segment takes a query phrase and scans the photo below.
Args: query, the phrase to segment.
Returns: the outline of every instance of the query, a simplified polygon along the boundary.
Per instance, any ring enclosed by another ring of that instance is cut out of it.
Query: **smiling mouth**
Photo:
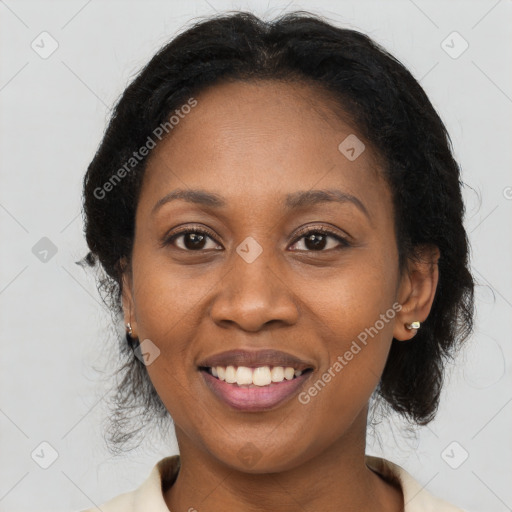
[[[289,366],[262,366],[258,367],[236,366],[229,365],[230,366],[199,367],[199,370],[205,372],[220,381],[240,387],[247,388],[267,387],[287,381],[294,380],[303,375],[312,371],[312,367],[299,370]]]

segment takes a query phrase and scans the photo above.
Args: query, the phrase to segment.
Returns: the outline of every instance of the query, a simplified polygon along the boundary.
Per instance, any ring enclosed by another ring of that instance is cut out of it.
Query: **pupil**
[[[310,234],[306,239],[305,243],[307,248],[310,249],[320,249],[325,247],[325,235],[321,234]],[[307,244],[312,241],[312,245]]]
[[[200,244],[204,242],[204,236],[200,234],[196,233],[189,233],[185,238],[185,246],[189,249],[201,249],[203,246]],[[192,243],[189,243],[190,240],[192,240]]]

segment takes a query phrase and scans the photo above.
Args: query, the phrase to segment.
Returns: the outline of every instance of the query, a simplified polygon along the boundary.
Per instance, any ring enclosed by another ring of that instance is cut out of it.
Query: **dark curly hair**
[[[265,79],[312,84],[322,93],[322,99],[334,97],[333,107],[347,114],[382,162],[381,171],[392,191],[400,270],[404,269],[408,259],[419,258],[416,250],[425,244],[437,246],[440,251],[438,285],[430,315],[416,335],[414,343],[405,343],[394,339],[381,380],[374,394],[391,410],[398,412],[412,424],[425,425],[434,418],[439,404],[445,365],[473,330],[474,300],[474,281],[469,269],[469,243],[463,224],[465,210],[461,193],[460,169],[452,154],[451,141],[443,123],[420,85],[401,63],[366,35],[354,30],[335,27],[320,16],[303,11],[296,11],[266,22],[248,12],[230,12],[198,21],[161,48],[130,84],[117,102],[102,141],[85,175],[83,192],[86,241],[91,250],[83,260],[100,271],[98,286],[105,303],[118,321],[123,318],[121,301],[123,262],[129,266],[134,237],[135,212],[147,158],[143,158],[105,194],[98,193],[168,117],[200,91],[226,80],[245,81]],[[162,425],[169,424],[169,415],[151,383],[144,364],[135,355],[129,339],[118,331],[123,364],[115,374],[120,377],[113,400],[114,408],[110,418],[109,449],[124,446],[144,427],[143,423],[163,419]]]

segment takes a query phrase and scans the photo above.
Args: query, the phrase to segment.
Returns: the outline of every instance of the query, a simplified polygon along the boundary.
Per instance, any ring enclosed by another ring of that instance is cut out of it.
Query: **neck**
[[[171,512],[182,510],[207,510],[211,512],[234,510],[241,512],[254,512],[267,509],[276,512],[295,512],[299,510],[313,510],[353,512],[373,511],[386,512],[401,512],[403,508],[403,498],[401,490],[388,483],[365,465],[366,425],[366,411],[363,411],[348,433],[337,440],[322,452],[282,471],[270,473],[248,473],[227,465],[196,445],[176,426],[176,433],[180,450],[181,468],[174,485],[164,492],[164,499]]]

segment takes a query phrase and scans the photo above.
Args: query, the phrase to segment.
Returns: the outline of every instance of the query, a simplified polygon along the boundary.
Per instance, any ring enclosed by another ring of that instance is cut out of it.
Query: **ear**
[[[120,262],[120,267],[122,270],[122,304],[124,315],[124,324],[130,323],[132,330],[132,337],[136,338],[137,329],[134,311],[134,304],[132,286],[132,278],[131,267],[127,262],[126,258],[124,256]]]
[[[416,333],[417,329],[408,329],[404,326],[415,321],[425,322],[430,312],[435,295],[439,278],[438,263],[440,252],[437,246],[424,244],[417,247],[415,251],[416,257],[408,260],[408,264],[402,275],[398,293],[398,301],[403,306],[396,316],[397,320],[393,332],[393,337],[402,341],[411,339]]]

